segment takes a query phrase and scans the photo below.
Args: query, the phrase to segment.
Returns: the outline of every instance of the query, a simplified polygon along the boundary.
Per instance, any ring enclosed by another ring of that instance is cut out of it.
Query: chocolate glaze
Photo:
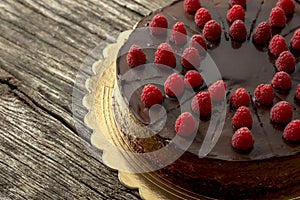
[[[268,189],[277,189],[291,184],[300,180],[300,176],[295,174],[297,168],[300,164],[299,158],[300,148],[300,143],[290,143],[282,139],[283,125],[272,124],[269,113],[272,106],[261,106],[252,101],[249,107],[253,118],[252,132],[255,139],[254,147],[250,152],[244,153],[234,150],[231,145],[231,138],[235,130],[230,123],[235,111],[228,106],[225,125],[221,136],[217,144],[205,159],[198,159],[196,155],[206,133],[210,120],[200,120],[198,133],[193,144],[180,160],[163,170],[162,176],[173,175],[180,173],[189,180],[181,184],[198,192],[205,193],[204,189],[194,188],[196,183],[201,185],[205,179],[210,179],[211,182],[204,181],[206,185],[218,185],[218,181],[225,185],[222,190],[227,190],[230,185],[239,185],[238,190],[243,190],[239,184],[244,184],[245,191],[251,187],[258,188],[250,191],[262,191]],[[277,59],[268,53],[267,45],[262,47],[254,45],[251,37],[255,27],[262,21],[267,21],[271,10],[276,4],[276,0],[247,0],[245,23],[248,33],[247,41],[238,44],[230,39],[228,32],[230,24],[226,21],[226,13],[230,7],[227,1],[221,0],[201,0],[202,6],[209,10],[213,18],[222,25],[222,36],[219,43],[208,43],[208,52],[218,67],[224,80],[227,84],[227,104],[233,90],[243,86],[252,96],[257,85],[261,83],[270,83],[276,71],[274,64]],[[131,69],[126,62],[126,53],[132,45],[148,46],[149,50],[145,50],[147,57],[147,63],[153,63],[155,50],[160,43],[168,41],[168,35],[161,37],[152,36],[147,28],[153,16],[158,13],[162,13],[168,19],[169,29],[178,21],[184,22],[188,31],[193,34],[201,33],[201,29],[195,25],[193,16],[186,13],[183,8],[183,1],[176,1],[171,5],[152,13],[141,20],[137,26],[139,28],[145,27],[146,34],[141,34],[140,30],[134,30],[120,51],[117,63],[117,73],[118,85],[125,101],[132,112],[139,121],[145,124],[149,124],[149,111],[140,100],[141,88],[135,91],[132,97],[127,96],[131,84],[122,76]],[[167,111],[168,120],[166,124],[157,136],[166,144],[175,134],[174,127],[175,121],[181,112],[178,101],[166,97],[162,103]],[[275,103],[282,100],[290,102],[294,110],[293,119],[300,119],[300,104],[294,97],[296,87],[300,82],[300,53],[292,51],[297,59],[296,70],[291,74],[293,82],[291,90],[286,93],[276,91]],[[255,186],[255,180],[250,180],[252,176],[268,179],[281,169],[271,170],[273,164],[278,165],[282,162],[291,163],[292,170],[285,173],[292,177],[288,184],[281,184],[287,176],[281,175],[268,186],[261,187]],[[280,33],[289,42],[295,30],[300,27],[300,3],[296,2],[296,12],[292,16],[288,16],[288,22],[284,29],[273,29],[273,35]],[[243,181],[239,182],[233,178],[240,175],[234,173],[234,168],[245,168],[244,173],[248,173]],[[198,177],[197,172],[206,170],[203,165],[209,166],[211,174],[206,177]],[[259,173],[255,165],[264,167],[268,166],[270,173],[265,175]],[[177,56],[176,70],[184,74],[186,70],[180,65],[180,57]],[[166,77],[167,69],[154,77],[147,77],[155,82],[156,78]],[[179,54],[187,47],[173,45],[175,52]],[[221,173],[225,174],[232,173],[226,177],[218,177]],[[136,73],[135,81],[140,79],[139,73]],[[233,169],[230,171],[220,170],[221,164],[224,169]],[[198,90],[207,90],[205,84]],[[142,143],[140,139],[135,139],[135,143]],[[187,164],[185,171],[182,164]],[[219,195],[228,194],[220,191]],[[215,167],[216,162],[220,167]],[[193,160],[193,164],[187,163]]]
[[[217,20],[223,26],[223,32],[221,40],[217,47],[208,50],[208,52],[218,67],[228,87],[228,92],[227,99],[229,99],[231,94],[236,88],[243,87],[252,94],[259,83],[271,83],[272,78],[276,72],[274,66],[275,58],[268,54],[267,45],[260,50],[251,42],[251,35],[253,27],[263,20],[267,22],[270,9],[275,6],[276,2],[272,0],[268,1],[255,0],[247,2],[245,22],[249,35],[248,40],[242,43],[238,43],[238,47],[228,36],[228,30],[230,25],[226,20],[226,14],[229,7],[227,1],[219,0],[202,2],[203,7],[207,8],[211,12],[212,18]],[[253,125],[252,129],[255,139],[255,144],[253,150],[247,155],[238,153],[231,148],[230,140],[234,130],[231,125],[231,119],[235,111],[228,107],[224,129],[217,145],[209,155],[215,158],[230,160],[251,160],[262,159],[277,156],[286,156],[295,154],[300,151],[300,145],[287,143],[282,138],[283,126],[273,124],[270,120],[269,113],[272,106],[260,106],[252,101],[250,108],[253,118]],[[133,43],[142,46],[150,46],[146,51],[147,57],[147,63],[153,63],[155,49],[159,44],[168,40],[168,36],[162,37],[156,37],[149,34],[142,34],[136,31],[132,33],[120,52],[126,53]],[[194,33],[202,32],[195,24],[192,16],[184,12],[182,2],[180,1],[160,11],[167,17],[169,24],[169,28],[178,21],[184,22],[189,32]],[[300,119],[300,105],[294,98],[295,89],[300,80],[299,67],[299,63],[297,63],[295,72],[292,73],[293,85],[290,91],[287,93],[276,92],[276,96],[274,103],[283,100],[289,101],[294,109],[293,119]],[[129,106],[137,118],[146,125],[149,121],[148,110],[140,100],[141,88],[129,99],[125,94],[124,98],[129,102]],[[169,113],[168,120],[172,121],[171,128],[167,127],[168,132],[164,133],[165,128],[160,134],[170,140],[176,132],[172,130],[176,119],[180,113],[180,108],[174,109],[180,105],[175,99],[165,98],[163,105]],[[286,26],[280,33],[284,35],[288,43],[294,30],[300,27],[300,6],[298,2],[296,11]],[[126,54],[119,58],[117,66],[118,73],[117,78],[123,81],[119,81],[122,92],[126,87],[126,80],[122,80],[122,75],[131,69],[126,62]],[[200,130],[195,142],[201,142],[209,124],[209,120],[205,121],[201,121],[199,125]],[[137,27],[146,27],[149,23],[154,15],[157,11],[142,20]],[[177,65],[176,70],[185,72],[180,63],[180,57],[177,56]],[[185,47],[172,46],[179,55]],[[161,78],[166,75],[162,71]],[[299,62],[299,55],[296,55]],[[214,44],[209,44],[210,48]],[[146,28],[144,31],[148,33]]]

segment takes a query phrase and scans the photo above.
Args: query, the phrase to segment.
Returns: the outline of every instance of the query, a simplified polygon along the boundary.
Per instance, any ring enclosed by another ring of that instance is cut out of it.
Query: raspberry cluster
[[[281,101],[273,104],[277,92],[286,92],[292,89],[292,79],[290,74],[295,73],[296,61],[292,50],[296,51],[300,50],[300,29],[295,31],[290,41],[286,41],[285,37],[279,34],[272,36],[272,29],[281,29],[285,27],[287,23],[287,15],[293,14],[295,10],[295,0],[278,0],[277,4],[271,11],[269,15],[268,21],[261,22],[253,29],[252,40],[255,45],[259,45],[267,48],[270,54],[276,58],[274,65],[276,70],[272,80],[268,83],[260,83],[252,93],[244,88],[238,88],[233,91],[229,99],[230,104],[235,113],[232,117],[232,125],[235,130],[231,139],[233,148],[244,151],[251,149],[254,145],[254,135],[251,131],[253,121],[251,112],[256,105],[270,108],[270,118],[272,122],[285,126],[283,134],[283,138],[289,141],[300,141],[300,120],[293,120],[293,109],[290,103],[286,101]],[[154,63],[172,68],[176,67],[176,59],[172,45],[176,45],[184,48],[180,63],[186,71],[182,75],[177,73],[172,74],[165,80],[163,93],[156,85],[149,84],[144,87],[141,96],[141,100],[147,108],[160,103],[164,100],[164,91],[166,98],[172,98],[179,97],[184,94],[185,89],[190,89],[198,90],[204,81],[201,75],[197,70],[200,66],[202,60],[200,53],[208,48],[207,42],[217,42],[221,39],[222,29],[220,25],[212,16],[209,10],[202,8],[199,0],[184,0],[184,9],[190,15],[194,15],[195,24],[202,29],[202,35],[198,34],[193,35],[188,44],[187,35],[187,31],[184,22],[176,22],[172,27],[169,37],[171,44],[163,43],[159,45],[155,54]],[[185,112],[179,115],[175,123],[175,129],[176,133],[182,136],[188,136],[196,132],[196,117],[209,117],[213,111],[212,102],[218,103],[226,98],[227,85],[223,80],[219,80],[208,87],[206,91],[200,91],[192,98],[191,105],[191,112]],[[230,25],[229,34],[232,40],[239,42],[243,42],[247,40],[247,28],[244,22],[245,18],[246,0],[229,0],[231,7],[228,11],[226,16]],[[152,35],[159,37],[166,34],[169,26],[167,18],[161,14],[157,14],[152,20],[149,25],[150,31]],[[127,61],[130,66],[134,67],[145,64],[147,61],[146,55],[139,46],[133,45],[129,50],[127,56]],[[300,102],[300,83],[295,92],[295,99]],[[253,103],[251,100],[251,94],[253,94]],[[184,46],[186,43],[188,47]]]

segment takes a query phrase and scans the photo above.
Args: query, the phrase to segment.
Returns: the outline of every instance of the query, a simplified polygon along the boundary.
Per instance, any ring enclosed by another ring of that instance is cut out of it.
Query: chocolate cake
[[[259,84],[271,82],[276,70],[274,64],[277,58],[268,52],[268,45],[257,45],[253,43],[252,38],[253,33],[258,24],[263,21],[268,21],[271,9],[276,6],[277,0],[249,0],[244,8],[246,13],[244,21],[247,29],[247,37],[245,41],[237,42],[232,39],[229,34],[230,23],[226,20],[226,15],[231,6],[228,1],[220,0],[201,0],[201,6],[207,9],[210,13],[212,18],[221,25],[222,33],[220,41],[214,42],[207,41],[207,52],[214,62],[227,86],[226,91],[226,105],[220,110],[212,112],[225,112],[225,121],[221,134],[216,143],[208,154],[199,157],[198,152],[209,129],[211,118],[200,118],[198,129],[191,145],[176,161],[154,172],[166,181],[188,191],[214,198],[229,199],[256,198],[282,191],[281,195],[286,196],[300,194],[300,189],[294,187],[300,184],[300,142],[288,142],[282,137],[285,125],[274,123],[270,118],[270,112],[272,105],[266,106],[258,104],[254,99],[254,91]],[[194,15],[186,12],[184,8],[184,1],[175,1],[170,5],[153,12],[140,21],[120,50],[119,56],[116,63],[117,73],[117,80],[116,91],[114,95],[114,104],[116,108],[116,122],[122,131],[124,139],[134,152],[140,153],[153,152],[169,144],[176,135],[174,125],[184,106],[189,109],[190,104],[180,103],[178,99],[165,96],[161,104],[165,109],[166,120],[157,134],[147,136],[150,121],[152,117],[148,107],[141,101],[142,86],[135,87],[133,82],[153,83],[164,92],[163,85],[159,84],[160,79],[166,79],[171,72],[167,69],[154,73],[144,74],[143,69],[153,66],[155,51],[160,44],[165,42],[170,43],[174,50],[176,59],[176,65],[175,70],[184,75],[187,70],[182,65],[180,56],[189,43],[178,45],[169,42],[169,33],[158,37],[150,33],[149,24],[156,14],[162,14],[168,19],[168,28],[171,29],[174,24],[179,21],[184,23],[190,37],[194,34],[202,34],[202,29],[195,24]],[[255,141],[253,148],[246,152],[237,150],[232,147],[231,139],[235,129],[232,125],[231,121],[236,110],[230,107],[230,97],[235,90],[242,87],[246,89],[251,96],[251,102],[249,106],[253,120],[252,131]],[[292,81],[292,88],[286,92],[274,90],[275,96],[273,105],[282,100],[289,102],[293,109],[293,119],[300,119],[300,103],[295,97],[296,86],[300,83],[299,51],[290,49],[297,61],[295,72],[291,73]],[[272,36],[280,33],[289,43],[295,31],[300,27],[300,4],[297,0],[295,11],[292,15],[287,15],[287,22],[284,28],[272,28]],[[132,45],[147,47],[144,51],[147,57],[146,65],[135,71],[134,75],[129,76],[125,75],[133,68],[127,64],[126,55]],[[159,165],[164,158],[144,157],[152,165]],[[206,91],[211,82],[207,80],[197,91]],[[193,98],[193,91],[185,96],[186,103]],[[200,71],[206,71],[201,67],[206,64],[201,62]],[[174,147],[175,153],[181,147]],[[158,116],[156,123],[162,122]],[[138,132],[139,136],[130,133]],[[280,198],[277,196],[269,196],[273,198]]]

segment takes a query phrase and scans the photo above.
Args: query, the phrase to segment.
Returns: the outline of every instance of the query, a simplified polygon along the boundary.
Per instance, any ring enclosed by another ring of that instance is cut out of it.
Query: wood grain
[[[140,0],[84,0],[0,0],[0,134],[0,199],[140,199],[137,190],[128,189],[119,183],[116,172],[108,168],[101,163],[99,157],[100,153],[95,149],[91,151],[89,147],[89,140],[90,130],[84,128],[83,119],[87,111],[81,105],[80,100],[87,92],[84,86],[84,79],[92,75],[91,67],[94,62],[101,58],[101,49],[109,43],[114,42],[119,33],[131,28],[145,15],[151,11],[170,3],[171,1],[156,0],[152,1]],[[73,91],[76,78],[82,83]],[[72,112],[72,102],[76,103],[76,113]],[[80,69],[81,76],[77,76]]]

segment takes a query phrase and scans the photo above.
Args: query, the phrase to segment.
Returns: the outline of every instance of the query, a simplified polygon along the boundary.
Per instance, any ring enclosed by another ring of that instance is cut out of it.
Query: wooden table
[[[145,15],[151,11],[170,3],[172,1],[156,0],[151,1],[143,0],[0,0],[0,7],[0,150],[0,199],[140,199],[139,195],[137,190],[128,189],[119,183],[116,172],[103,165],[94,153],[87,148],[90,131],[82,132],[76,128],[82,124],[86,111],[82,105],[78,105],[75,120],[72,111],[72,99],[73,87],[78,70],[83,67],[85,76],[92,75],[91,64],[100,58],[101,54],[88,56],[93,49],[98,46],[102,48],[107,44],[113,42],[120,32],[129,29]],[[83,84],[78,90],[78,94],[84,94],[86,91]]]

